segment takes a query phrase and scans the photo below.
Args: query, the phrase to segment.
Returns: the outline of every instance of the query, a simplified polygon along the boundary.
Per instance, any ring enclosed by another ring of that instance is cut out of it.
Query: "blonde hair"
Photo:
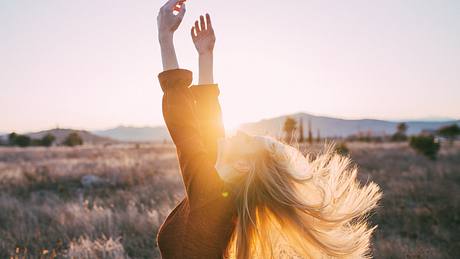
[[[226,257],[240,259],[261,258],[371,258],[369,252],[371,235],[376,226],[370,228],[367,223],[369,212],[376,207],[382,194],[378,185],[372,182],[362,187],[356,179],[357,168],[351,164],[351,160],[334,152],[329,148],[312,159],[309,155],[305,157],[298,149],[269,137],[254,136],[258,143],[262,143],[263,148],[243,164],[232,165],[241,177],[232,179],[237,205],[237,223],[226,253]]]

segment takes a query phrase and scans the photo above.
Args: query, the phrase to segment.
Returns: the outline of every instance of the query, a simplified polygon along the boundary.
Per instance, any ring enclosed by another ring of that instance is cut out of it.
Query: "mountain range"
[[[394,133],[399,122],[401,121],[391,121],[368,119],[351,120],[320,116],[316,116],[305,113],[295,113],[297,114],[286,115],[268,119],[264,119],[257,122],[241,124],[239,129],[252,134],[266,134],[274,136],[281,136],[284,123],[287,117],[290,117],[303,122],[304,135],[307,136],[308,128],[308,124],[311,124],[312,133],[316,136],[319,130],[321,137],[344,137],[355,134],[372,132],[372,135],[389,135]],[[136,127],[120,126],[115,128],[101,131],[93,131],[94,134],[122,141],[170,141],[170,136],[168,131],[165,126],[149,127]],[[460,124],[460,120],[450,120],[442,121],[434,120],[420,121],[406,121],[408,128],[407,133],[410,135],[417,134],[425,130],[435,130],[443,126],[450,125],[455,123]]]
[[[283,125],[288,116],[303,124],[304,136],[307,136],[309,127],[310,127],[315,138],[319,132],[321,137],[344,137],[361,133],[369,134],[376,136],[390,135],[395,132],[397,125],[402,121],[391,121],[371,119],[364,119],[352,120],[321,116],[317,116],[305,113],[295,113],[244,124],[240,125],[239,129],[252,134],[266,134],[279,137],[283,135]],[[55,135],[57,143],[61,143],[70,132],[76,131],[83,139],[84,143],[96,144],[115,143],[119,141],[140,142],[147,142],[170,141],[171,139],[168,131],[165,126],[145,127],[118,126],[114,128],[89,132],[84,130],[60,129],[55,129],[25,134],[33,138],[40,138],[49,133]],[[407,134],[412,135],[417,134],[425,130],[432,131],[444,126],[456,123],[460,126],[460,120],[427,120],[405,121],[408,127]],[[4,134],[3,138],[7,138]]]
[[[303,121],[304,136],[308,131],[309,124],[311,127],[312,133],[316,136],[319,132],[322,137],[344,137],[361,133],[369,133],[374,136],[380,136],[389,135],[395,133],[397,126],[401,121],[390,121],[371,119],[365,119],[351,120],[328,117],[311,115],[306,113],[297,113],[288,116],[300,122]],[[244,124],[240,126],[241,130],[254,134],[268,134],[274,136],[281,136],[283,132],[283,126],[287,116],[280,116],[275,118],[265,119],[257,122]],[[432,131],[444,126],[456,123],[459,124],[460,120],[451,120],[447,121],[404,121],[408,127],[407,134],[410,135],[418,134],[424,130]]]

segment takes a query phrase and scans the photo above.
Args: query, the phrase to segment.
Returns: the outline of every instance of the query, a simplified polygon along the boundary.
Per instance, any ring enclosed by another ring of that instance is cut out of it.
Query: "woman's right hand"
[[[191,30],[191,34],[193,42],[197,50],[200,55],[207,54],[212,54],[214,47],[216,39],[212,24],[211,23],[211,19],[209,14],[206,14],[206,23],[204,17],[200,15],[200,22],[197,20]]]
[[[186,0],[168,0],[161,8],[159,12],[157,17],[158,31],[158,35],[160,40],[165,37],[172,37],[175,32],[179,26],[185,14],[186,9],[185,4]],[[176,10],[177,14],[174,13]]]

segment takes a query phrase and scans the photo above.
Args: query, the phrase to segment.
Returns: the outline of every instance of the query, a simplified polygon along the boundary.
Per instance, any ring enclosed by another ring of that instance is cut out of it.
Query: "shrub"
[[[8,144],[11,145],[15,145],[15,141],[18,135],[19,134],[17,134],[14,132],[13,132],[9,134],[8,137]]]
[[[55,139],[54,135],[50,134],[45,135],[45,136],[40,139],[33,139],[26,135],[15,134],[14,132],[8,135],[8,144],[11,146],[18,146],[22,147],[33,146],[45,146],[47,147],[51,146]],[[0,143],[1,146],[3,144],[1,143]],[[0,140],[1,142],[1,137]]]
[[[73,132],[69,134],[63,142],[62,144],[64,145],[74,147],[72,146],[82,145],[83,143],[83,139],[75,132]]]
[[[345,142],[341,142],[335,146],[335,152],[341,155],[345,155],[344,156],[349,154],[349,150]]]
[[[460,134],[460,127],[456,124],[451,125],[442,127],[438,130],[438,134],[443,137],[444,137],[450,141],[451,142],[453,142]]]
[[[8,141],[9,145],[15,146],[26,147],[31,145],[31,141],[32,142],[30,137],[26,135],[20,135],[13,132],[14,133],[9,134],[8,137]]]
[[[414,136],[410,138],[410,146],[418,153],[424,155],[433,160],[435,160],[438,152],[440,148],[440,144],[439,143],[435,141],[434,136],[425,136],[421,135],[419,136]]]
[[[48,147],[52,145],[55,140],[56,139],[54,135],[50,134],[48,134],[43,137],[42,138],[40,141],[40,145]]]
[[[391,140],[394,141],[398,142],[402,141],[406,141],[407,139],[407,137],[406,132],[408,127],[406,123],[399,123],[397,126],[397,130],[395,134],[392,135]]]
[[[402,142],[407,140],[407,136],[404,134],[397,132],[391,136],[391,140],[397,142]]]
[[[16,139],[16,145],[17,145],[21,147],[25,147],[30,146],[31,142],[31,138],[29,136],[23,135],[18,135]]]

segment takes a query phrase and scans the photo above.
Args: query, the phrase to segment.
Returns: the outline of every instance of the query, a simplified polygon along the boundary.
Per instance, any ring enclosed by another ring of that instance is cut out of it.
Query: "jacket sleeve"
[[[163,93],[162,106],[163,116],[169,132],[176,147],[180,167],[182,176],[191,208],[200,207],[215,199],[220,197],[224,191],[224,183],[219,177],[212,161],[212,157],[207,149],[203,139],[198,118],[195,109],[195,102],[193,94],[189,87],[192,81],[192,75],[191,71],[184,69],[174,69],[162,72],[158,76]]]
[[[195,100],[195,108],[196,114],[199,124],[200,132],[203,143],[209,154],[211,162],[215,164],[217,155],[217,140],[225,136],[224,125],[223,127],[221,107],[218,98],[220,91],[217,84],[203,84],[201,85],[192,85],[190,88]]]

